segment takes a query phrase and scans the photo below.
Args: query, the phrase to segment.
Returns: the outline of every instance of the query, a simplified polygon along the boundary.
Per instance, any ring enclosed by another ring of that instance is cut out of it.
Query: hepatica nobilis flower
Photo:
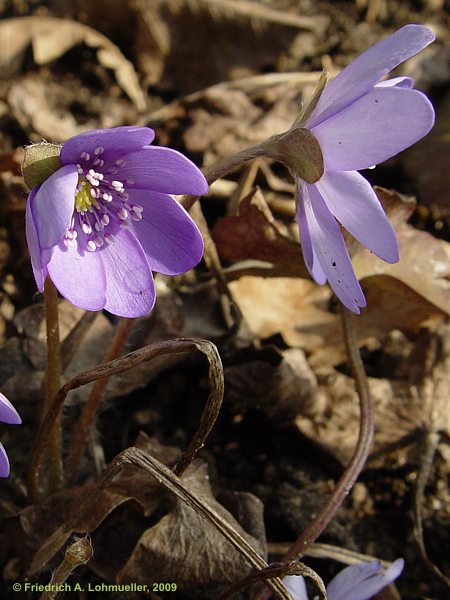
[[[338,221],[361,243],[380,258],[391,263],[398,262],[398,245],[395,233],[368,181],[357,172],[382,162],[410,146],[427,134],[434,124],[434,110],[426,95],[412,88],[414,82],[406,76],[380,81],[395,67],[420,51],[434,40],[434,34],[426,27],[418,25],[407,25],[362,54],[328,84],[325,77],[312,102],[299,117],[290,131],[275,137],[275,144],[270,155],[284,162],[293,173],[298,184],[297,215],[304,258],[310,274],[317,283],[324,284],[327,280],[342,303],[356,314],[367,304],[353,269]]]
[[[207,190],[207,183],[201,172],[191,161],[175,150],[150,145],[154,138],[153,130],[143,127],[119,127],[82,133],[66,141],[60,150],[56,170],[30,192],[26,212],[26,232],[33,270],[39,292],[43,290],[45,278],[49,276],[61,294],[75,305],[91,311],[105,309],[114,314],[126,317],[144,316],[154,307],[155,295],[152,271],[170,275],[180,274],[194,267],[202,258],[203,240],[193,220],[171,194],[203,195]]]
[[[15,409],[6,397],[0,392],[0,422],[11,424],[21,424],[21,418]],[[2,444],[0,442],[0,477],[8,477],[10,470],[9,461],[5,450]]]
[[[379,561],[355,564],[342,570],[328,585],[326,589],[328,600],[368,600],[377,594],[385,587],[391,584],[402,572],[404,565],[403,559],[398,559],[386,569],[383,569]],[[299,576],[288,576],[283,579],[283,582],[291,593],[294,600],[308,600],[307,590],[303,577]]]

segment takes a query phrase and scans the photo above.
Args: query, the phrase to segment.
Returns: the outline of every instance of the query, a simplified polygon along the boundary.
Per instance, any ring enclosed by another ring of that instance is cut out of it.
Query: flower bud
[[[25,153],[22,165],[22,174],[25,184],[30,190],[43,182],[61,167],[59,156],[62,146],[45,142],[31,145],[25,148]]]

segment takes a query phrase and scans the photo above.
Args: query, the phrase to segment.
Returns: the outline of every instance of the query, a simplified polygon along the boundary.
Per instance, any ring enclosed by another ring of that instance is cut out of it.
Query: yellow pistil
[[[98,208],[99,205],[97,199],[92,197],[91,192],[92,187],[90,183],[86,181],[82,181],[80,190],[76,193],[75,198],[75,207],[78,213],[83,213],[87,211],[92,212],[93,208],[92,207]]]

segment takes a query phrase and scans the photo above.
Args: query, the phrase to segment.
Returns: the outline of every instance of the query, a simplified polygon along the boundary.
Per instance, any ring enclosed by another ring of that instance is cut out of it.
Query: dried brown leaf
[[[237,553],[214,527],[208,523],[196,512],[177,499],[174,510],[145,532],[140,539],[129,560],[117,576],[118,582],[148,582],[148,573],[163,573],[166,581],[176,581],[182,587],[201,587],[213,584],[227,583],[248,573],[248,566],[242,561],[242,557]],[[218,513],[236,529],[260,554],[265,555],[265,540],[257,540],[245,532],[231,514],[218,503],[212,494],[205,464],[196,462],[187,469],[183,481],[195,494],[200,496]],[[262,521],[262,505],[259,514]]]
[[[102,66],[114,71],[118,83],[136,106],[139,111],[143,111],[146,106],[146,100],[139,83],[138,77],[131,62],[127,60],[118,47],[107,38],[91,27],[68,19],[61,19],[34,16],[9,19],[4,20],[0,25],[0,70],[3,78],[11,78],[19,71],[27,48],[31,45],[35,62],[39,65],[47,64],[59,58],[73,47],[82,43],[97,50],[97,59]]]
[[[219,252],[224,259],[231,260],[245,260],[252,259],[270,263],[272,267],[266,269],[265,276],[292,277],[309,277],[303,261],[299,244],[281,233],[260,190],[256,188],[239,204],[239,215],[223,217],[217,220],[211,232]]]

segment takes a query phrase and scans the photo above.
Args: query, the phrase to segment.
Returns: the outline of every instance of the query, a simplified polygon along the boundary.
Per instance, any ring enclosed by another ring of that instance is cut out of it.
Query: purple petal
[[[34,196],[33,210],[34,222],[37,232],[40,248],[51,248],[60,242],[70,224],[74,209],[76,188],[78,180],[78,175],[76,165],[68,165],[63,167],[50,176],[39,188]]]
[[[375,87],[401,87],[409,89],[412,89],[414,82],[413,78],[402,76],[388,79],[377,83]]]
[[[304,188],[308,192],[303,194],[303,199],[307,224],[313,248],[316,253],[322,268],[325,273],[329,283],[341,302],[348,308],[357,314],[361,313],[359,308],[367,305],[359,283],[355,275],[343,238],[341,231],[336,221],[326,206],[315,185],[304,184]]]
[[[203,239],[196,225],[190,216],[180,204],[169,195],[143,190],[130,190],[130,201],[143,207],[142,220],[133,224],[134,229],[146,255],[151,269],[167,275],[175,275],[186,272],[195,266],[201,260],[203,253]]]
[[[434,122],[434,110],[428,98],[419,91],[396,87],[376,87],[350,106],[313,129],[312,132],[318,140],[324,156],[325,169],[334,170],[358,170],[367,168],[380,163],[412,145],[428,133]]]
[[[125,185],[126,189],[135,188],[146,189],[162,193],[202,195],[206,193],[208,189],[207,183],[202,173],[187,157],[172,149],[154,146],[150,146],[130,154],[125,157],[126,164],[121,168],[117,176],[122,182],[128,180]]]
[[[80,163],[81,157],[81,153],[86,152],[94,158],[96,149],[103,149],[102,157],[105,161],[110,161],[148,145],[153,141],[155,135],[152,129],[145,127],[133,127],[125,126],[115,128],[95,130],[86,132],[73,137],[66,141],[63,145],[60,156],[60,160],[63,165]]]
[[[0,477],[1,477],[5,478],[9,476],[10,472],[10,466],[7,454],[2,444],[0,442]]]
[[[104,308],[110,312],[120,316],[132,318],[146,315],[152,310],[155,300],[155,292],[153,278],[147,259],[141,246],[133,233],[126,229],[121,229],[112,243],[102,249],[100,253],[106,274],[106,303]]]
[[[21,419],[19,415],[14,407],[8,399],[0,392],[0,421],[9,424],[21,424]]]
[[[390,584],[399,576],[403,569],[404,565],[403,559],[397,559],[387,570],[383,569],[378,561],[353,565],[340,572],[330,583],[327,587],[327,592],[328,600],[368,600],[375,595],[385,587]]]
[[[339,222],[362,244],[382,259],[390,263],[398,262],[399,258],[398,244],[395,232],[369,182],[356,171],[344,172],[325,171],[324,175],[315,184],[330,211]]]
[[[39,185],[31,191],[27,201],[25,221],[26,227],[26,238],[31,260],[32,268],[36,283],[39,292],[43,292],[45,279],[47,275],[47,266],[43,264],[37,231],[34,220],[33,213],[34,203],[36,194],[39,189]]]
[[[298,202],[298,209],[296,219],[299,226],[300,240],[303,255],[305,263],[312,278],[320,285],[326,284],[326,276],[321,266],[311,241],[310,233],[308,229],[308,224],[306,218],[305,208],[300,195]],[[306,184],[305,184],[300,181],[298,183],[301,194],[307,194]]]
[[[303,576],[287,576],[283,578],[283,582],[292,596],[293,600],[308,600],[307,590]]]
[[[74,305],[86,310],[95,311],[100,310],[105,306],[106,298],[105,294],[106,286],[106,279],[105,272],[99,251],[91,252],[87,251],[82,254],[74,247],[62,243],[55,247],[51,259],[48,264],[48,272],[53,282],[60,293]]]
[[[308,128],[316,126],[337,113],[371,90],[372,87],[393,69],[404,61],[418,53],[435,39],[434,33],[425,26],[411,24],[405,26],[392,35],[371,47],[357,58],[326,86],[318,103],[307,124]]]

